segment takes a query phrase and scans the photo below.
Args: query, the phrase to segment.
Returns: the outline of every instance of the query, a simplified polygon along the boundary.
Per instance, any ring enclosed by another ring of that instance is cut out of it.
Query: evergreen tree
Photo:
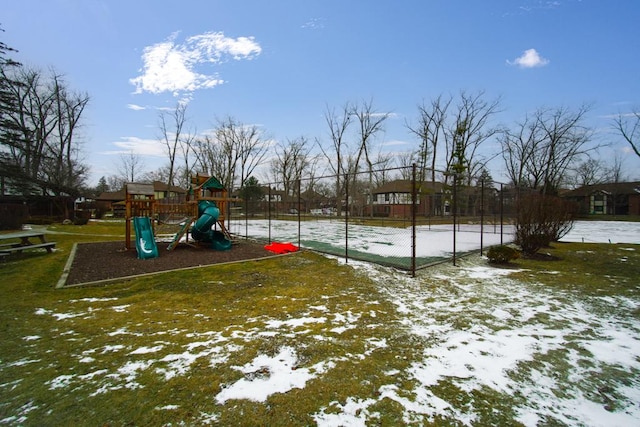
[[[246,208],[246,215],[254,215],[257,210],[259,201],[264,197],[264,190],[260,187],[259,182],[254,176],[250,176],[243,184],[240,190],[240,197],[244,200]]]
[[[105,176],[102,176],[99,180],[97,185],[95,189],[96,196],[99,196],[101,193],[109,191],[110,189]]]
[[[14,123],[9,119],[12,114],[19,111],[18,100],[10,88],[18,83],[9,77],[12,73],[13,68],[21,67],[19,63],[9,58],[8,53],[17,51],[0,40],[0,195],[4,195],[7,190],[5,186],[7,178],[14,175],[18,166],[11,160],[5,147],[13,140],[18,137],[18,130]],[[1,33],[5,31],[0,28]]]

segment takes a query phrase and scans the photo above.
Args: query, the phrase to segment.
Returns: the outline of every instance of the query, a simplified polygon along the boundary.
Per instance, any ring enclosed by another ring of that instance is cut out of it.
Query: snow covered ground
[[[610,221],[577,221],[572,230],[560,241],[571,242],[602,243],[621,243],[640,244],[640,222]]]
[[[414,387],[408,390],[391,383],[380,389],[380,399],[389,398],[404,406],[406,423],[418,422],[423,416],[432,421],[438,416],[455,418],[467,426],[478,421],[472,404],[464,408],[434,392],[440,384],[450,384],[469,394],[493,390],[508,396],[518,396],[519,402],[512,404],[516,420],[526,426],[545,425],[555,418],[565,425],[586,426],[636,426],[640,417],[640,383],[637,376],[640,370],[640,322],[635,314],[640,307],[640,302],[622,296],[585,298],[541,286],[530,286],[504,276],[514,271],[497,269],[465,260],[463,268],[455,268],[448,264],[424,271],[426,275],[413,280],[384,268],[364,263],[350,263],[353,267],[365,270],[386,292],[404,318],[403,323],[417,336],[430,343],[420,360],[414,361],[409,371]],[[363,425],[373,414],[368,410],[378,401],[360,399],[355,395],[348,405],[337,405],[315,415],[319,425]],[[607,377],[609,372],[636,373],[634,382]],[[615,412],[610,408],[615,401]],[[443,323],[438,319],[450,319]]]
[[[568,425],[613,426],[637,425],[640,415],[640,382],[601,380],[601,387],[594,387],[593,377],[614,370],[640,373],[640,323],[636,315],[640,302],[623,296],[583,298],[550,289],[544,286],[526,286],[505,276],[513,271],[485,267],[482,263],[457,269],[447,265],[428,271],[428,275],[413,279],[388,268],[352,261],[349,265],[367,272],[380,286],[404,316],[403,323],[417,336],[432,343],[421,359],[414,362],[408,374],[415,385],[412,390],[401,389],[392,381],[380,389],[380,399],[353,397],[343,403],[335,402],[313,416],[320,426],[363,426],[377,416],[370,408],[383,399],[390,399],[403,406],[407,423],[418,422],[425,417],[433,421],[437,416],[452,417],[470,426],[478,419],[472,408],[463,409],[435,394],[432,388],[442,382],[449,382],[468,393],[491,389],[521,397],[521,404],[515,408],[516,420],[527,426],[536,426],[554,419]],[[578,222],[562,241],[640,244],[640,222]],[[383,240],[406,246],[406,230],[352,226],[348,233],[356,246],[383,255],[391,254],[388,245],[374,245],[372,241]],[[431,243],[420,247],[420,256],[447,256],[451,242],[451,230],[443,226],[420,230],[421,240]],[[324,224],[305,224],[303,235],[335,244],[344,233],[336,224],[333,229]],[[467,225],[459,235],[459,250],[475,249],[479,239],[477,230]],[[275,224],[275,235],[295,240],[297,230],[290,223]],[[251,229],[255,236],[265,232],[265,222],[255,222]],[[456,318],[468,327],[463,329],[452,323],[439,323],[443,319]],[[293,387],[304,382],[304,378],[282,379]],[[266,383],[262,383],[254,399],[264,399]],[[485,240],[486,244],[499,243],[494,235]],[[278,392],[283,387],[276,382],[273,391]],[[251,388],[244,386],[242,397]],[[628,248],[621,248],[622,258]],[[605,318],[601,317],[603,312],[611,313]],[[308,371],[298,374],[306,378]],[[275,366],[273,372],[283,372]],[[610,406],[615,401],[616,411]]]
[[[371,255],[383,258],[396,257],[405,259],[411,256],[411,228],[377,227],[354,224],[349,224],[348,235],[348,247],[351,255],[367,254],[366,259],[371,259]],[[319,249],[339,255],[345,252],[345,222],[333,221],[304,221],[300,223],[300,232],[296,221],[271,221],[271,240],[297,243],[299,232],[301,246],[313,249]],[[640,222],[577,221],[571,231],[560,241],[575,242],[603,242],[640,244]],[[425,260],[449,258],[453,252],[453,229],[451,225],[417,226],[416,247],[416,257]],[[480,224],[461,224],[456,232],[456,251],[462,253],[480,249],[481,241]],[[499,225],[484,225],[482,234],[484,247],[513,241],[513,226],[505,225],[501,231]],[[232,232],[256,238],[269,238],[269,220],[249,220],[246,228],[244,221],[232,225]]]
[[[287,241],[297,244],[299,231],[301,247],[342,255],[345,251],[345,243],[348,238],[349,257],[384,260],[397,259],[400,265],[407,265],[411,256],[412,237],[410,227],[401,228],[393,227],[379,227],[350,223],[347,235],[344,222],[335,220],[328,221],[302,221],[298,232],[298,221],[271,221],[271,239],[277,241]],[[453,250],[453,229],[451,225],[417,226],[416,241],[416,257],[424,263],[451,257]],[[461,253],[481,249],[481,226],[476,224],[461,224],[456,231],[456,252]],[[241,222],[232,226],[231,232],[251,237],[264,239],[269,237],[269,220],[250,220],[247,227]],[[485,225],[482,234],[484,247],[511,241],[513,237],[513,226],[504,225],[501,235],[500,226]]]

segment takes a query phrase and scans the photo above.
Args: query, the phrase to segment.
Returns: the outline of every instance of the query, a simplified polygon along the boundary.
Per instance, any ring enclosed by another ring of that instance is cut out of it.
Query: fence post
[[[300,234],[301,236],[301,181],[299,178],[297,181],[297,190],[298,196],[297,205],[297,209],[298,231],[298,242],[297,240],[298,247],[300,247],[301,241]]]
[[[453,174],[453,201],[452,205],[453,213],[453,265],[456,266],[456,243],[457,209],[457,174]]]
[[[503,185],[501,182],[500,187],[500,244],[503,245],[503,234],[504,214],[504,200]]]
[[[349,211],[349,175],[348,172],[345,176],[346,201],[345,212],[345,263],[348,263],[348,233]]]
[[[417,200],[417,188],[416,177],[417,173],[416,168],[416,163],[413,163],[412,166],[412,229],[412,244],[411,267],[411,271],[412,277],[415,277],[416,271],[416,222]]]
[[[271,186],[269,183],[268,200],[268,243],[271,243],[271,202],[272,198],[271,191]]]
[[[482,257],[483,251],[483,244],[484,222],[484,191],[485,187],[484,186],[485,182],[483,177],[481,180],[481,190],[480,213],[480,232],[481,230],[480,239],[480,254]]]
[[[248,207],[248,196],[247,198],[245,194],[245,201],[244,199],[245,206],[244,210],[245,226],[245,240],[249,239],[248,238],[248,220],[249,216]]]

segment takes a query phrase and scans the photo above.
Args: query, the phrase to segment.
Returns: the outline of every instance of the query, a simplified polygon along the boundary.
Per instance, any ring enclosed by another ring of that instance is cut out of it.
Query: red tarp
[[[289,242],[282,242],[284,243],[276,242],[272,242],[271,244],[265,245],[265,249],[277,254],[281,254],[298,251],[299,249],[298,247]]]

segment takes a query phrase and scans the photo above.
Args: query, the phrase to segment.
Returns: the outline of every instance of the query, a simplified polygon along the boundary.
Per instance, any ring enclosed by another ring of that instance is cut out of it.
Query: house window
[[[387,204],[390,200],[390,195],[389,193],[385,193],[385,202],[387,202]]]
[[[599,194],[592,194],[590,197],[590,210],[592,214],[607,214],[607,195],[601,193]]]

